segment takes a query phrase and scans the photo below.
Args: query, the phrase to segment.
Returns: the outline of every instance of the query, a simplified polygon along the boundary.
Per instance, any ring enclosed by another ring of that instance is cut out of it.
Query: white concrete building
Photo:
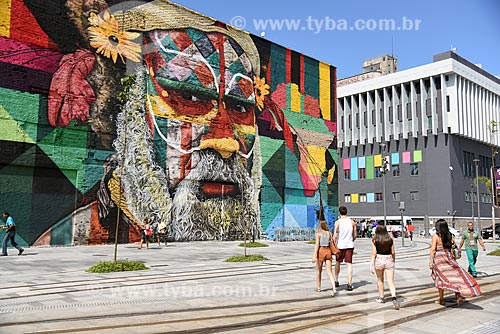
[[[479,160],[478,171],[480,176],[490,176],[492,146],[498,149],[499,135],[488,130],[492,121],[500,122],[500,79],[499,79],[451,51],[435,55],[432,63],[414,68],[338,87],[338,141],[340,166],[339,187],[339,206],[350,202],[350,214],[357,216],[381,215],[383,196],[387,199],[386,205],[388,214],[397,215],[399,202],[404,200],[407,209],[405,214],[421,218],[425,216],[466,220],[478,215],[477,208],[472,207],[478,192],[469,185],[474,184],[475,170],[474,160]],[[380,171],[382,155],[389,155],[393,169],[386,176],[387,190],[385,196],[380,195]],[[494,200],[484,185],[480,184],[480,212],[482,217],[491,217],[491,204]],[[357,205],[361,198],[366,199],[366,205]],[[381,143],[386,144],[386,152],[382,152]]]

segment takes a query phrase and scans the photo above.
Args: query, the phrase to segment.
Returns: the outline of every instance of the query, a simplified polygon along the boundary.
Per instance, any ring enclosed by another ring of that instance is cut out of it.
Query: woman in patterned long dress
[[[477,283],[471,275],[458,264],[451,251],[452,245],[455,243],[453,235],[450,233],[447,222],[443,219],[439,219],[436,223],[436,233],[432,239],[432,245],[430,251],[430,260],[429,267],[431,270],[431,276],[439,293],[439,300],[435,302],[445,306],[444,295],[444,290],[454,291],[458,306],[462,305],[463,301],[463,297],[472,297],[480,295],[480,289]]]

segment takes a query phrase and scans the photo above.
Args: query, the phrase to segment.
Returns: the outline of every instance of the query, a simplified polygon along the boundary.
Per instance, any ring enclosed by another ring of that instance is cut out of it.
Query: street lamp
[[[478,228],[480,234],[481,232],[481,224],[480,205],[480,200],[479,185],[479,181],[478,176],[479,178],[478,171],[480,159],[474,159],[473,161],[475,165],[476,177],[476,186],[477,198],[478,206],[477,204],[478,220]]]
[[[383,197],[382,195],[383,201],[384,221],[384,226],[386,226],[386,183],[385,176],[387,172],[388,172],[390,168],[389,163],[389,159],[383,155],[385,153],[386,145],[385,143],[381,143],[380,146],[382,153],[383,157],[382,168],[381,172],[383,176]]]
[[[473,196],[474,186],[473,184],[470,185],[471,187],[470,197],[471,201],[471,219],[473,223],[475,221],[474,216],[474,200]]]

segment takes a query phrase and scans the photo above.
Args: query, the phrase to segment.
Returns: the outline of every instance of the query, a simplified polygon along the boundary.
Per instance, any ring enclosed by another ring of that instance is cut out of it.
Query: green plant
[[[250,255],[242,256],[242,255],[230,257],[223,262],[251,262],[260,261],[269,260],[269,259],[263,256],[258,254],[253,254],[255,255]]]
[[[252,248],[259,247],[268,247],[268,245],[263,243],[257,242],[248,242],[250,243],[246,243],[246,247]],[[244,247],[244,243],[240,243],[239,245],[240,247]]]
[[[107,261],[102,261],[94,265],[86,270],[86,272],[95,273],[102,273],[117,272],[128,271],[145,270],[150,269],[142,263],[138,261],[124,260],[119,260],[115,262]]]
[[[488,253],[487,255],[494,256],[500,256],[500,248],[497,249]]]
[[[310,240],[312,241],[307,241],[306,244],[315,244],[315,240]]]

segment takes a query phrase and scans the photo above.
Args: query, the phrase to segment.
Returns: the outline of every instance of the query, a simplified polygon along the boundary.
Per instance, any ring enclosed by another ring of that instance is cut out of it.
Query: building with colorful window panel
[[[477,162],[478,175],[489,178],[492,164],[492,149],[496,151],[499,145],[498,126],[493,125],[500,120],[500,79],[492,75],[453,52],[446,52],[434,56],[433,63],[339,87],[338,92],[338,137],[340,168],[339,193],[339,205],[347,205],[352,216],[367,217],[384,216],[383,200],[386,200],[387,215],[396,216],[400,214],[399,207],[401,201],[405,203],[405,215],[410,216],[416,221],[423,221],[426,215],[431,220],[444,217],[454,224],[478,217],[478,196],[480,217],[491,223],[491,206],[496,201],[484,183],[479,182],[479,197],[474,182]],[[385,176],[386,190],[383,194],[383,176],[381,172],[384,158],[388,160],[389,168]]]

